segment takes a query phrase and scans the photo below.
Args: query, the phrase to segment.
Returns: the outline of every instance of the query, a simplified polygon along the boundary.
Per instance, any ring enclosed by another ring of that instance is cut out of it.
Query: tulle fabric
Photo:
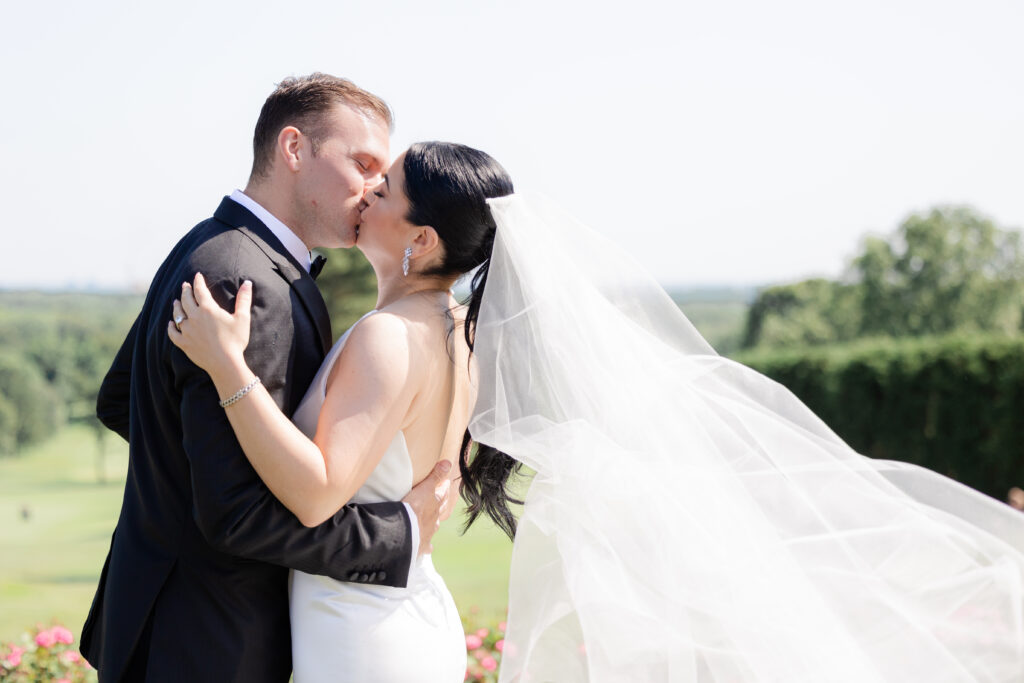
[[[1024,514],[921,467],[865,458],[849,448],[784,387],[745,367],[716,355],[658,284],[617,247],[538,197],[513,196],[489,201],[498,229],[475,341],[481,391],[470,428],[474,440],[501,449],[535,470],[515,541],[501,681],[857,682],[1023,681],[1024,677]]]

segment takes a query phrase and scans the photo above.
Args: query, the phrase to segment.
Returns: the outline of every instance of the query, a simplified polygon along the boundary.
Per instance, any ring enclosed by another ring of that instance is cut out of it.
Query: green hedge
[[[735,359],[786,385],[855,450],[873,457],[917,463],[960,481],[991,496],[1004,500],[1009,487],[1024,485],[1024,338],[980,335],[930,338],[865,340],[846,345],[792,350],[758,350],[737,355]]]

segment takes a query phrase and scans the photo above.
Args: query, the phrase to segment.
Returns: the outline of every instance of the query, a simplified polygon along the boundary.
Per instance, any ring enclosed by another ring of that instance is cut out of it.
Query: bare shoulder
[[[353,349],[361,356],[365,354],[370,357],[393,357],[397,354],[407,354],[412,346],[409,320],[400,315],[386,311],[380,311],[364,318],[351,331],[345,345],[345,350]]]
[[[456,343],[461,339],[465,313],[460,306],[444,311],[434,306],[426,306],[406,300],[388,306],[361,320],[351,332],[346,344],[346,353],[350,345],[356,350],[353,355],[379,362],[392,362],[400,366],[407,363],[416,368],[424,368],[432,363],[436,356],[447,362],[449,358],[448,345],[457,336]]]
[[[348,386],[349,382],[369,383],[379,392],[390,395],[407,387],[413,374],[416,370],[417,364],[412,357],[415,344],[411,341],[407,322],[400,317],[384,312],[378,312],[361,320],[350,332],[344,347],[327,380],[329,389],[342,377],[341,384]]]

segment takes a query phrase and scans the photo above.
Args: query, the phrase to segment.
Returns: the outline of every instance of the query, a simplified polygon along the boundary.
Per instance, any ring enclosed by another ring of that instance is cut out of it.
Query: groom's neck
[[[254,182],[250,179],[243,192],[247,196],[256,202],[283,223],[303,241],[309,250],[309,240],[303,229],[304,225],[292,215],[292,203],[287,193],[281,191],[271,183],[265,182]]]

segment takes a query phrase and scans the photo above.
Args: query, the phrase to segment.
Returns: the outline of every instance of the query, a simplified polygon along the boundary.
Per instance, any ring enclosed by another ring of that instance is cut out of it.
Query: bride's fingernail
[[[246,279],[248,280],[243,281],[242,286],[245,287],[250,287],[253,285],[252,284],[251,280]]]

